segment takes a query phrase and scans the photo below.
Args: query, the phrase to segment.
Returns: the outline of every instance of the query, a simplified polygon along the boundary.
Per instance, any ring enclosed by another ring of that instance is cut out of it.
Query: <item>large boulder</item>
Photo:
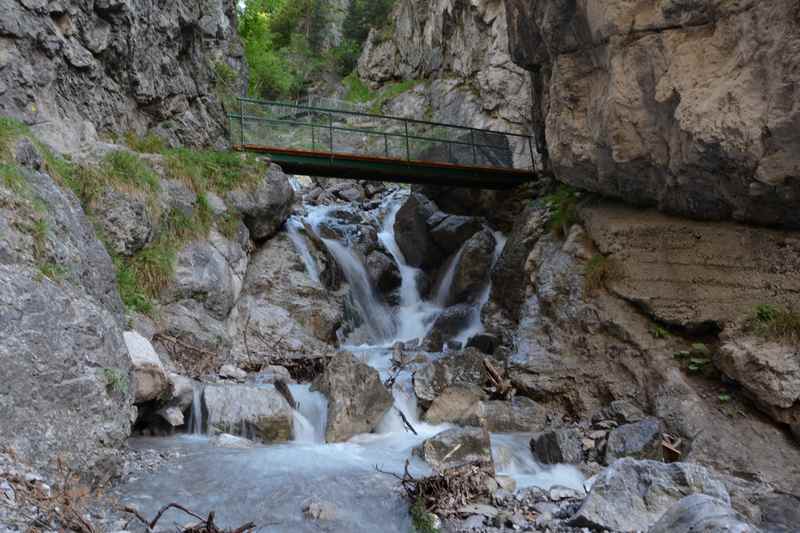
[[[146,338],[135,332],[129,331],[124,333],[124,340],[130,357],[132,369],[134,398],[135,403],[141,403],[158,399],[164,399],[169,398],[171,391],[171,382],[154,348]]]
[[[145,198],[140,195],[117,191],[108,187],[94,203],[92,213],[97,224],[102,230],[106,243],[114,253],[127,256],[131,256],[146,246],[152,238],[154,233],[153,221]]]
[[[482,228],[483,223],[479,218],[455,215],[446,215],[430,230],[430,234],[435,243],[442,249],[445,254],[452,254],[459,250],[463,244]]]
[[[253,239],[260,240],[267,239],[273,236],[284,223],[290,214],[294,198],[294,192],[286,175],[277,165],[272,164],[264,177],[253,190],[238,189],[228,193],[226,198],[230,205],[242,215]]]
[[[489,471],[494,472],[494,464],[492,455],[490,434],[484,428],[454,428],[443,432],[425,441],[418,447],[414,449],[414,453],[419,456],[438,471],[444,471],[449,469],[471,464],[477,465]]]
[[[704,494],[693,494],[682,499],[669,509],[647,533],[685,533],[708,532],[744,533],[758,533],[759,529],[751,525],[725,502]]]
[[[707,495],[719,500],[725,505],[730,505],[730,498],[724,484],[706,469],[698,465],[686,463],[676,463],[666,464],[649,460],[641,461],[627,458],[618,460],[599,474],[589,494],[571,521],[573,526],[628,532],[648,530],[675,504],[686,496],[697,493]]]
[[[610,464],[623,457],[629,457],[637,459],[663,460],[662,436],[664,431],[663,423],[657,418],[649,418],[635,423],[623,425],[612,430],[608,436],[605,454],[605,463]]]
[[[415,193],[410,195],[396,213],[394,228],[396,242],[406,261],[409,265],[427,270],[434,268],[439,265],[445,256],[431,237],[427,221],[436,209],[429,200],[423,196]]]
[[[572,428],[547,431],[531,440],[531,449],[539,461],[545,464],[560,464],[564,463],[575,464],[583,462],[583,450],[581,437],[581,433],[578,429]]]
[[[483,401],[481,408],[481,416],[484,426],[491,432],[505,433],[522,432],[526,433],[542,431],[547,427],[548,423],[547,411],[543,406],[528,398],[516,395],[511,401]]]
[[[414,374],[413,383],[415,394],[422,404],[428,405],[432,401],[447,388],[452,385],[469,385],[483,384],[487,376],[483,361],[485,356],[476,350],[470,349],[461,352],[455,352],[439,359],[422,367]]]
[[[290,441],[293,437],[293,410],[281,394],[272,386],[254,387],[239,385],[209,385],[204,388],[203,397],[204,414],[208,432],[212,434],[229,433],[238,434],[251,439],[269,443]]]
[[[800,346],[792,344],[750,336],[730,338],[721,347],[714,360],[716,365],[726,376],[737,381],[761,409],[777,421],[792,426],[800,427]]]
[[[376,250],[370,253],[366,259],[366,265],[367,271],[379,291],[384,294],[389,293],[400,287],[402,283],[402,278],[397,265],[392,258],[380,251]]]
[[[484,229],[471,237],[464,245],[460,253],[454,273],[447,300],[448,304],[463,302],[475,302],[481,291],[486,285],[493,262],[496,242],[494,235],[488,229]]]
[[[425,421],[432,424],[450,423],[460,425],[481,426],[481,401],[487,396],[478,386],[455,385],[447,388],[438,396],[434,399],[424,416]]]
[[[342,353],[335,356],[329,363],[324,373],[313,382],[312,389],[324,393],[328,399],[328,411],[326,437],[326,442],[343,442],[358,434],[371,432],[394,403],[393,397],[381,381],[378,371],[358,360],[351,353]]]
[[[707,1],[634,3],[621,0],[581,3],[558,0],[508,0],[509,48],[515,62],[533,72],[534,94],[551,96],[534,114],[533,128],[538,137],[545,140],[552,173],[561,181],[633,204],[648,205],[695,218],[728,219],[800,228],[800,212],[795,208],[800,192],[797,125],[800,119],[796,93],[785,89],[800,82],[800,59],[795,52],[800,43],[800,26],[796,23],[797,3],[793,0],[727,2]],[[718,284],[731,294],[740,294],[726,284]]]

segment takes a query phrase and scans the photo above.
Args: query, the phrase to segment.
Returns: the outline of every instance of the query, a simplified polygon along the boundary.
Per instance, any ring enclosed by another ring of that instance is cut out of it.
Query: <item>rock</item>
[[[444,258],[443,254],[431,237],[427,223],[428,218],[432,215],[435,209],[427,198],[419,194],[411,194],[397,212],[394,226],[396,242],[406,261],[409,265],[426,270],[432,269],[439,265]]]
[[[292,384],[294,381],[291,376],[288,369],[282,366],[271,365],[264,368],[256,375],[254,379],[255,383],[260,385],[265,384],[273,384],[277,381],[281,381],[287,384]]]
[[[544,408],[529,398],[516,396],[510,401],[483,401],[481,417],[487,430],[494,433],[535,432],[544,430],[547,425],[547,414]]]
[[[192,3],[181,0],[165,10],[118,0],[108,0],[65,7],[66,2],[52,2],[40,9],[41,1],[3,3],[3,30],[13,41],[3,46],[0,67],[3,71],[4,100],[0,107],[0,114],[37,123],[33,130],[60,152],[75,152],[87,138],[86,130],[102,130],[122,135],[132,129],[139,133],[154,129],[172,146],[222,146],[227,139],[225,111],[219,100],[215,74],[221,63],[233,70],[235,80],[243,67],[241,43],[236,32],[234,7],[223,0],[213,0],[200,11]],[[242,82],[234,81],[230,94],[239,94]],[[186,39],[185,28],[193,28],[196,39]],[[206,47],[205,40],[214,40],[214,47]]]
[[[638,422],[647,417],[640,408],[630,401],[626,400],[614,400],[607,407],[593,417],[593,422],[599,422],[603,420],[613,420],[619,424],[628,424]]]
[[[435,398],[423,417],[426,422],[433,424],[451,423],[463,426],[482,426],[482,416],[481,402],[487,395],[477,386],[452,386],[445,389],[440,395]]]
[[[624,457],[630,457],[636,459],[650,459],[659,461],[663,459],[662,437],[664,430],[662,422],[655,418],[649,418],[636,423],[623,425],[611,431],[607,438],[605,457],[605,464],[609,465],[618,459]]]
[[[496,241],[491,231],[485,229],[477,233],[466,242],[461,250],[455,269],[447,300],[448,304],[467,302],[474,303],[485,285],[493,262]]]
[[[461,352],[450,354],[424,366],[414,374],[413,383],[415,393],[420,402],[424,404],[431,402],[443,391],[451,385],[460,385],[473,386],[484,382],[487,374],[483,362],[484,356],[472,348]]]
[[[160,334],[154,341],[156,348],[165,350],[171,354],[173,360],[185,374],[198,378],[198,372],[209,371],[216,365],[206,368],[202,365],[198,366],[209,353],[220,359],[226,359],[231,349],[231,337],[224,322],[211,315],[202,302],[192,299],[186,299],[159,308],[162,327]]]
[[[460,249],[465,242],[482,229],[483,224],[480,219],[472,217],[453,215],[445,215],[437,224],[433,225],[430,234],[435,243],[445,254],[449,255],[454,253]],[[432,220],[428,220],[429,225]]]
[[[153,237],[154,229],[151,217],[145,199],[129,193],[119,192],[108,187],[96,201],[93,215],[112,251],[119,255],[131,256],[146,246]]]
[[[337,510],[334,504],[327,502],[312,502],[305,506],[303,510],[305,517],[311,520],[324,521],[331,521],[336,519],[337,514]]]
[[[796,426],[800,423],[800,348],[796,345],[758,338],[751,336],[729,338],[723,345],[714,359],[715,364],[724,374],[742,385],[744,389],[755,401],[760,408],[778,422]]]
[[[466,345],[467,348],[473,347],[486,354],[491,355],[493,354],[499,345],[500,341],[496,336],[484,333],[480,333],[469,338]]]
[[[399,269],[394,260],[382,252],[378,251],[373,251],[367,256],[366,263],[367,271],[379,291],[384,294],[389,293],[400,287],[402,280]]]
[[[354,183],[347,186],[343,187],[336,191],[337,195],[344,200],[350,202],[360,202],[366,200],[364,189],[359,185]]]
[[[712,223],[688,220],[610,203],[601,203],[579,209],[585,228],[601,253],[622,266],[620,274],[607,282],[607,287],[616,295],[642,308],[645,313],[660,322],[700,332],[751,316],[757,306],[766,302],[786,307],[794,305],[792,294],[800,290],[800,281],[795,274],[800,268],[800,240],[795,233],[729,223]],[[653,249],[653,234],[660,235],[659,250]],[[782,287],[778,294],[770,287]]]
[[[326,442],[343,442],[358,434],[371,432],[381,420],[386,412],[391,408],[394,402],[392,395],[382,383],[378,371],[356,359],[352,354],[342,353],[337,355],[329,362],[325,372],[314,381],[311,389],[324,393],[328,399],[328,413],[326,435]]]
[[[701,531],[712,532],[747,533],[758,533],[760,530],[749,524],[725,502],[704,494],[695,494],[684,497],[670,508],[647,533],[693,533]]]
[[[556,502],[564,500],[572,500],[581,499],[586,495],[571,488],[560,486],[553,486],[548,492],[548,496],[551,501]]]
[[[31,140],[25,137],[16,142],[14,158],[17,164],[35,171],[41,171],[45,161],[39,151]]]
[[[666,464],[653,461],[642,461],[626,458],[617,461],[599,474],[589,494],[569,523],[574,526],[623,531],[647,530],[655,524],[669,508],[686,496],[697,493],[717,498],[725,505],[730,505],[730,499],[724,484],[702,466],[686,463],[676,463]]]
[[[228,364],[221,367],[218,373],[221,378],[225,379],[229,379],[237,381],[244,381],[247,377],[247,372],[233,365]]]
[[[253,239],[260,240],[267,239],[273,236],[284,223],[289,216],[294,198],[294,193],[288,178],[277,165],[272,164],[265,176],[254,190],[235,190],[228,193],[226,199],[233,208],[242,215]]]
[[[546,432],[531,440],[531,449],[539,461],[545,464],[559,464],[563,463],[576,464],[583,462],[583,456],[581,436],[580,431],[576,429],[559,429]]]
[[[798,193],[796,153],[800,140],[791,128],[800,113],[793,105],[794,96],[783,90],[798,81],[797,56],[790,51],[800,42],[800,30],[795,23],[796,6],[793,0],[728,4],[709,10],[708,2],[652,3],[643,8],[624,2],[605,2],[599,11],[575,8],[568,2],[552,0],[534,6],[525,0],[511,0],[508,5],[510,49],[515,62],[534,72],[534,94],[557,95],[533,121],[538,137],[545,139],[552,172],[560,181],[634,204],[658,206],[662,210],[696,218],[729,219],[798,228],[800,215],[794,208]],[[753,54],[759,61],[736,62],[742,53]],[[763,112],[776,106],[787,111],[773,115]],[[765,139],[761,134],[764,128],[779,133]],[[765,40],[760,35],[769,30],[771,37]],[[711,142],[719,149],[706,149]]]
[[[764,531],[779,533],[792,533],[800,521],[800,498],[791,494],[772,493],[761,496],[757,502],[761,511],[762,519],[760,525]]]
[[[443,432],[425,441],[418,447],[414,449],[414,453],[419,456],[438,471],[443,472],[449,469],[471,464],[475,464],[488,471],[494,473],[494,464],[492,458],[490,436],[486,430],[481,428],[455,428]]]
[[[178,406],[168,406],[160,409],[155,413],[168,424],[173,427],[182,427],[185,423],[183,412]]]
[[[210,440],[210,444],[215,447],[233,449],[248,449],[252,448],[256,445],[250,440],[225,433],[214,436]]]
[[[203,399],[209,433],[239,433],[265,443],[286,442],[293,438],[293,411],[282,395],[273,388],[258,388],[241,385],[209,385],[204,388]]]
[[[473,307],[468,304],[459,304],[447,308],[439,315],[432,326],[431,331],[439,334],[445,339],[449,339],[455,336],[462,331],[468,326],[473,314]]]
[[[171,393],[171,384],[156,351],[148,340],[135,332],[124,332],[124,339],[130,358],[133,371],[133,387],[135,404],[169,397]]]

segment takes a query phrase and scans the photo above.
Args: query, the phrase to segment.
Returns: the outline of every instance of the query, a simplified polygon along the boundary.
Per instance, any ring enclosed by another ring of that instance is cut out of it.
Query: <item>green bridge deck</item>
[[[234,150],[267,154],[288,173],[304,175],[490,189],[505,189],[517,186],[534,179],[532,137],[524,135],[352,111],[289,103],[260,101],[240,98],[240,113],[229,114],[231,143]]]

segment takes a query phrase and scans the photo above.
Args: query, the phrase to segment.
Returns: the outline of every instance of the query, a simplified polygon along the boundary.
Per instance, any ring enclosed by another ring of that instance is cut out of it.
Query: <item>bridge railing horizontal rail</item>
[[[526,170],[533,170],[533,142],[529,135],[439,123],[429,121],[307,106],[294,103],[269,102],[240,98],[240,112],[229,114],[231,145],[257,146],[266,150],[270,148],[342,155],[367,156],[406,161],[446,163],[462,166],[474,166]]]

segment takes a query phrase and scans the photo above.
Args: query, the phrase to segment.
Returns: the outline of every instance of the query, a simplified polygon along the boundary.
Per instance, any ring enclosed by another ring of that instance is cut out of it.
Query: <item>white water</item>
[[[302,506],[312,498],[333,503],[337,508],[337,517],[329,531],[359,531],[406,532],[410,529],[407,508],[394,478],[376,472],[375,467],[399,473],[410,458],[412,475],[428,474],[429,468],[411,453],[415,446],[452,426],[427,424],[421,420],[409,372],[399,374],[392,390],[395,402],[373,433],[358,435],[346,443],[326,444],[327,399],[306,385],[289,386],[298,406],[294,414],[294,441],[288,444],[259,447],[248,450],[212,449],[196,439],[188,441],[181,438],[141,443],[145,446],[164,446],[182,449],[183,459],[166,474],[155,474],[129,484],[121,495],[152,515],[161,503],[178,499],[195,509],[216,510],[223,525],[236,526],[250,520],[262,523],[278,522],[278,527],[266,531],[319,532],[318,524],[302,519]],[[337,240],[321,239],[346,276],[354,302],[371,335],[369,345],[345,347],[379,371],[384,381],[391,372],[392,343],[424,338],[443,307],[442,294],[448,294],[453,275],[446,274],[433,302],[422,299],[417,286],[418,269],[408,266],[394,238],[394,223],[402,198],[394,198],[388,207],[379,239],[397,264],[402,278],[398,306],[392,310],[376,293],[360,257]],[[513,476],[519,487],[563,485],[580,490],[584,478],[571,466],[541,467],[531,454],[528,443],[531,435],[493,435],[492,440],[497,473]],[[286,228],[307,268],[309,276],[318,280],[318,268],[299,229],[303,221],[294,218]],[[463,342],[483,329],[479,313],[490,297],[489,276],[468,325],[457,338]],[[190,424],[193,432],[202,432],[202,410],[200,390],[196,389]],[[304,221],[319,235],[320,222],[325,221],[330,208],[312,209]],[[496,261],[506,240],[497,232]],[[404,414],[418,434],[409,433],[399,413]],[[452,261],[448,270],[454,270],[457,261]]]

